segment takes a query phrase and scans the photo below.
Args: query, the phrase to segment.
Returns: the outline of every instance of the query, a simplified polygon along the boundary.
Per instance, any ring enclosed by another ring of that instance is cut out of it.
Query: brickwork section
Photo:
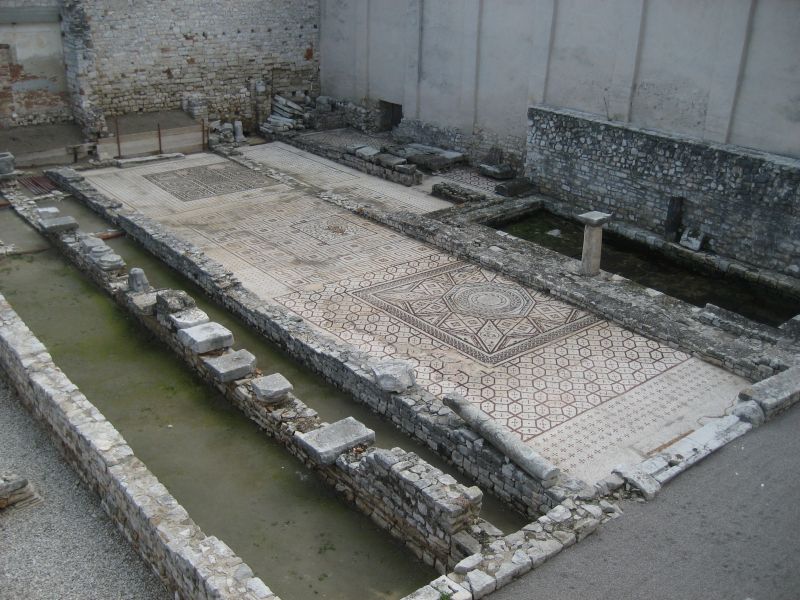
[[[707,248],[715,253],[795,276],[800,276],[800,161],[736,147],[711,144],[608,122],[583,113],[532,106],[529,110],[529,132],[527,144],[526,175],[532,178],[542,192],[570,204],[576,210],[600,210],[613,213],[614,218],[663,235],[670,197],[684,197],[682,228],[701,232],[705,235]]]

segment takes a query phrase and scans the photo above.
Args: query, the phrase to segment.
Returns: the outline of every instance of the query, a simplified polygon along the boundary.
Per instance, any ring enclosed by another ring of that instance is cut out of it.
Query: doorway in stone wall
[[[379,101],[380,117],[380,131],[388,131],[399,125],[403,117],[403,112],[402,105],[381,100]]]

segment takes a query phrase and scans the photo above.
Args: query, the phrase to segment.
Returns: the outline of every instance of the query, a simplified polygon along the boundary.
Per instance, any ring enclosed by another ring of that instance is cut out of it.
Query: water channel
[[[758,322],[776,326],[800,313],[800,299],[792,299],[770,291],[763,287],[707,270],[692,269],[644,246],[608,232],[604,232],[601,268],[694,305],[701,306],[710,303],[743,315]],[[527,240],[574,258],[581,259],[584,226],[541,209],[512,223],[504,224],[498,228],[516,237]]]
[[[200,382],[182,363],[138,325],[8,209],[0,210],[0,240],[15,244],[20,253],[0,259],[0,290],[50,350],[56,362],[122,433],[138,455],[180,501],[206,533],[224,539],[276,592],[286,598],[399,598],[436,576],[386,533],[334,495],[330,489],[279,446],[270,440],[224,399]],[[453,469],[427,450],[281,353],[215,305],[208,303],[200,290],[124,237],[108,241],[130,266],[144,267],[153,285],[187,290],[208,314],[234,332],[237,347],[245,347],[256,355],[264,373],[281,372],[294,383],[296,394],[330,422],[351,414],[375,430],[379,446],[403,446],[451,473]],[[487,495],[483,515],[505,531],[517,530],[526,520]],[[107,230],[108,224],[69,198],[56,203],[64,214],[73,214],[85,230]]]

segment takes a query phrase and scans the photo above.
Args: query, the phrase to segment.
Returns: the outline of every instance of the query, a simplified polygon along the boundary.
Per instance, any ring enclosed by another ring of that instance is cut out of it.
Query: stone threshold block
[[[234,381],[251,375],[255,367],[256,361],[255,356],[246,350],[238,350],[216,357],[208,358],[204,358],[203,361],[210,370],[216,379],[224,383]]]
[[[196,354],[201,354],[225,349],[233,345],[234,340],[233,335],[228,329],[215,322],[211,322],[179,330],[177,337],[180,342]]]
[[[300,445],[309,455],[313,461],[322,465],[329,465],[334,464],[339,455],[361,445],[374,443],[375,437],[374,431],[352,417],[348,417],[332,424],[327,425],[304,434],[299,432],[295,433],[295,437]]]
[[[743,402],[755,401],[762,409],[767,419],[771,418],[782,411],[792,406],[800,400],[800,366],[795,366],[757,383],[741,391],[738,398]]]
[[[293,386],[281,373],[276,373],[255,379],[251,383],[256,399],[260,402],[267,404],[277,404],[287,397],[288,394],[293,391]]]

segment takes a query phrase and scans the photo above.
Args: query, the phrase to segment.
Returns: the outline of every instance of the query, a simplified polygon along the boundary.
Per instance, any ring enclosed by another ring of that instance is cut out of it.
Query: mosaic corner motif
[[[142,175],[145,179],[183,202],[187,202],[209,198],[222,195],[268,187],[276,183],[266,176],[234,163],[217,163],[215,164],[183,168],[170,171]]]
[[[552,298],[545,294],[532,291],[513,283],[505,282],[475,266],[462,263],[454,263],[350,292],[351,295],[421,331],[435,339],[485,364],[498,364],[591,326],[601,319]]]

